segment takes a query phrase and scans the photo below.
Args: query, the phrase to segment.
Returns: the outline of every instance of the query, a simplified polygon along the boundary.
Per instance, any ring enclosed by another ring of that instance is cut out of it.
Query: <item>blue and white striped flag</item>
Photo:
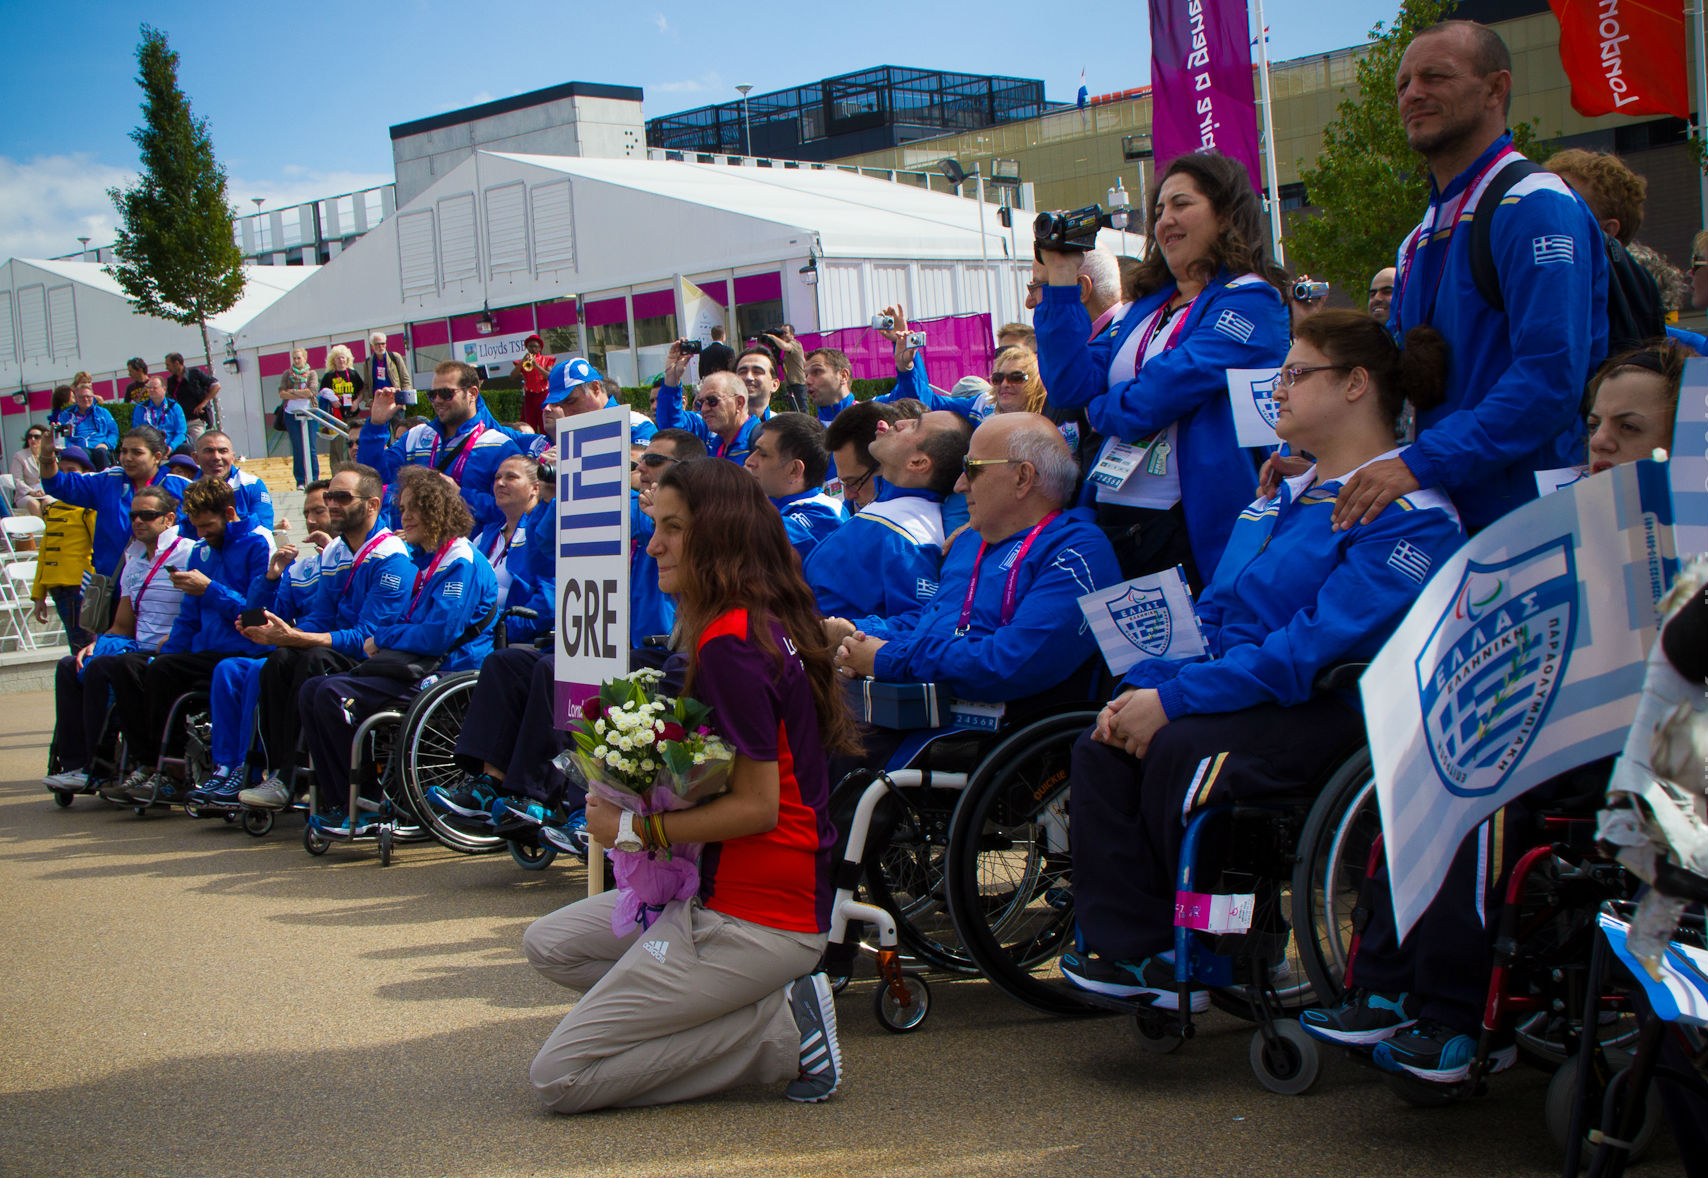
[[[1152,658],[1179,660],[1204,655],[1207,648],[1183,573],[1178,567],[1123,582],[1080,597],[1077,602],[1093,631],[1111,673],[1121,675],[1141,661]]]
[[[1676,413],[1670,469],[1675,518],[1676,550],[1683,559],[1708,552],[1708,356],[1687,360]]]
[[[1672,549],[1672,513],[1665,466],[1646,462],[1623,465],[1535,500],[1486,528],[1439,568],[1361,681],[1397,925],[1402,938],[1432,901],[1463,838],[1509,801],[1560,773],[1621,750],[1642,686],[1646,654],[1657,629],[1656,604],[1678,570]]]

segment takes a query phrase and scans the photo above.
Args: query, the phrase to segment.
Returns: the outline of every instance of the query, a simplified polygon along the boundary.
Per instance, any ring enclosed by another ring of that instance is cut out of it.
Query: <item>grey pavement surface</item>
[[[51,730],[51,698],[41,693],[8,696],[0,729],[0,1174],[758,1174],[939,1173],[1547,1175],[1559,1168],[1540,1116],[1546,1075],[1522,1068],[1498,1078],[1487,1098],[1441,1111],[1403,1106],[1370,1071],[1333,1056],[1312,1095],[1288,1099],[1261,1091],[1248,1066],[1249,1027],[1212,1013],[1198,1038],[1170,1057],[1145,1055],[1119,1019],[1058,1022],[1020,1008],[980,980],[934,980],[932,1015],[916,1034],[889,1035],[872,1018],[869,970],[839,1000],[846,1086],[828,1105],[792,1106],[775,1090],[748,1089],[690,1105],[562,1118],[539,1112],[526,1079],[526,1064],[573,997],[532,974],[519,949],[530,919],[581,896],[586,879],[578,866],[525,874],[505,856],[462,857],[432,844],[403,846],[385,870],[370,845],[308,857],[294,816],[264,839],[177,813],[143,819],[89,797],[62,811],[38,783]],[[1637,1173],[1662,1177],[1679,1171],[1666,1140]]]

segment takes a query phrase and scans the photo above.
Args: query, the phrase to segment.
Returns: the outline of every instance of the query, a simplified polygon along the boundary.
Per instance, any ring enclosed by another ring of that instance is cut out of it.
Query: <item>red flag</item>
[[[1690,119],[1685,62],[1685,32],[1682,0],[1549,0],[1561,28],[1560,57],[1571,84],[1571,99],[1574,109],[1586,116],[1609,114],[1646,115],[1670,114]]]

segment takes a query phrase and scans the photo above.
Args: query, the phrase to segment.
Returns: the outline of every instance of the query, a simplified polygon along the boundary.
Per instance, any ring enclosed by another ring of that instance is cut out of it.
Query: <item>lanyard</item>
[[[1049,513],[1032,528],[1018,547],[1006,581],[999,617],[999,625],[1006,625],[1011,621],[1016,606],[1017,582],[1021,567],[1038,534],[1059,515],[1061,511],[1057,510]],[[967,632],[973,609],[982,564],[988,545],[981,539],[956,631],[957,637]]]
[[[133,613],[139,616],[143,598],[152,581],[162,566],[182,541],[182,536],[174,538],[170,546],[158,556],[144,578],[139,588],[133,603]]]
[[[451,463],[449,474],[453,481],[460,485],[464,468],[472,454],[476,444],[485,431],[485,427],[477,421],[473,430],[464,444],[455,461]],[[439,470],[438,461],[443,440],[436,432],[428,464]]]
[[[505,564],[517,531],[521,529],[521,521],[519,520],[507,535],[501,528],[498,538],[502,540],[502,551],[499,550],[499,544],[495,541],[493,545],[493,551],[488,554],[490,563],[495,569]]]
[[[339,590],[340,594],[347,591],[357,570],[371,552],[382,542],[392,534],[388,529],[382,529],[378,533],[369,539],[356,554]]]
[[[1432,325],[1446,263],[1446,254],[1459,221],[1470,201],[1478,195],[1483,179],[1517,152],[1510,146],[1486,164],[1467,184],[1446,224],[1448,237],[1441,247],[1441,265],[1436,268],[1433,282],[1419,324]],[[1436,203],[1431,206],[1431,214],[1426,225],[1421,225],[1408,244],[1401,265],[1393,301],[1397,305],[1402,303],[1405,287],[1412,272],[1421,243],[1434,237],[1438,227],[1438,215],[1442,205]],[[1429,243],[1433,251],[1434,242],[1430,239]]]
[[[417,574],[413,587],[411,602],[402,620],[409,621],[421,595],[442,561],[455,542],[455,537],[445,542],[438,551],[427,569]]]
[[[1135,360],[1135,374],[1143,365],[1155,336],[1161,329],[1168,317],[1168,306],[1166,302],[1151,321],[1142,337]],[[1177,345],[1188,317],[1199,296],[1195,297],[1178,310],[1179,319],[1164,345],[1163,351],[1171,349]]]

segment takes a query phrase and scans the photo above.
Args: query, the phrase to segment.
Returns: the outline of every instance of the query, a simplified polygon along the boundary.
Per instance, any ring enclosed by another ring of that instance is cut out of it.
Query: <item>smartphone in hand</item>
[[[263,607],[242,610],[239,617],[239,625],[245,629],[259,627],[266,623],[266,611]]]

